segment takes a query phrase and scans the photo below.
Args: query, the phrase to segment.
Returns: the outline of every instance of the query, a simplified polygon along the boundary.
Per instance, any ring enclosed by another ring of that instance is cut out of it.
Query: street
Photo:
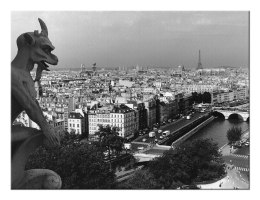
[[[214,183],[210,184],[198,185],[203,189],[249,189],[249,158],[248,153],[249,149],[250,148],[245,146],[240,149],[236,150],[233,152],[230,151],[230,149],[229,145],[224,145],[221,149],[222,154],[224,160],[226,164],[226,169],[227,175],[222,179]],[[243,137],[248,136],[247,132]],[[238,153],[242,153],[244,152],[246,154],[236,154]]]
[[[248,181],[245,180],[237,169],[232,167],[231,165],[227,165],[227,176],[220,180],[216,182],[211,184],[200,185],[198,186],[202,188],[200,189],[249,189],[249,185]]]

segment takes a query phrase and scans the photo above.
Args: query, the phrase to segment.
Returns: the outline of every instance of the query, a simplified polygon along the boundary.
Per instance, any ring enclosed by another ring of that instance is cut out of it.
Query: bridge
[[[234,114],[236,114],[242,117],[243,119],[243,121],[247,121],[249,118],[249,114],[248,110],[244,109],[231,109],[233,108],[229,109],[227,108],[223,109],[213,108],[213,111],[216,112],[220,113],[224,115],[225,119],[229,119],[230,116]]]

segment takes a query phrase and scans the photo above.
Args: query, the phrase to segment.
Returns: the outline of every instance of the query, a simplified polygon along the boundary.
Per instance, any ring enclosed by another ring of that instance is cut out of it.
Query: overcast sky
[[[249,21],[248,12],[167,12],[165,11],[157,12],[77,12],[77,11],[65,12],[57,11],[59,12],[11,12],[11,57],[14,58],[17,52],[16,41],[17,37],[22,33],[41,29],[37,19],[39,17],[45,22],[49,30],[49,37],[56,49],[52,52],[57,55],[59,59],[58,67],[75,68],[79,68],[82,62],[89,68],[95,61],[98,67],[107,67],[130,66],[174,66],[183,65],[189,68],[196,68],[198,61],[198,51],[201,50],[201,60],[204,68],[210,68],[225,65],[237,67],[248,67]]]

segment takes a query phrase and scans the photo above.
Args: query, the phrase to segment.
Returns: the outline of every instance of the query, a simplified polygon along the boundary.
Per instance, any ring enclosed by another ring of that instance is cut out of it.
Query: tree
[[[139,132],[140,131],[136,130],[134,132],[134,138],[137,138],[139,136]]]
[[[225,173],[223,160],[221,154],[219,153],[217,144],[208,139],[201,139],[186,143],[179,147],[173,150],[166,151],[162,157],[157,158],[150,163],[149,168],[150,171],[154,176],[157,182],[161,187],[166,188],[176,188],[182,185],[190,185],[198,181],[212,180],[221,176]]]
[[[105,148],[108,152],[109,158],[110,160],[111,150],[116,152],[117,156],[123,149],[123,138],[119,136],[118,129],[117,127],[112,127],[112,128],[108,125],[104,127],[103,126],[99,126],[99,131],[95,134],[99,136],[100,147],[105,147]]]
[[[197,103],[198,101],[198,93],[196,92],[192,92],[192,98],[193,104],[194,102]]]
[[[125,182],[121,183],[120,182],[117,186],[118,189],[159,189],[160,187],[157,183],[153,175],[150,171],[146,169],[147,170],[140,170],[136,172],[135,173],[134,175]]]
[[[202,101],[205,103],[211,103],[211,94],[208,92],[204,92],[202,96]]]
[[[123,138],[119,136],[118,130],[120,129],[117,127],[112,127],[112,128],[108,125],[104,127],[101,124],[99,127],[99,131],[95,133],[95,134],[99,136],[99,140],[100,148],[108,151],[108,156],[110,168],[110,170],[112,170],[111,159],[111,150],[116,152],[117,157],[119,154],[123,149]]]
[[[42,147],[38,148],[29,158],[25,169],[40,168],[46,169],[44,168],[50,169],[56,172],[61,176],[63,189],[104,189],[113,188],[115,181],[115,177],[114,173],[110,171],[108,164],[103,161],[104,156],[101,150],[95,146],[85,143],[79,141],[76,135],[65,134],[61,141],[61,146],[57,147],[48,148]]]
[[[233,143],[240,140],[242,135],[242,131],[241,127],[236,127],[234,126],[228,130],[227,133],[227,138],[229,142],[229,143]]]
[[[200,92],[197,97],[197,103],[202,103],[203,99],[203,96]]]

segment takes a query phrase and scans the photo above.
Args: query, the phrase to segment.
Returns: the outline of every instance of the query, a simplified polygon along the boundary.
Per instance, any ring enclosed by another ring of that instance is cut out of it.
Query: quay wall
[[[188,132],[184,135],[175,141],[173,142],[171,146],[174,148],[179,145],[183,142],[187,140],[187,139],[193,135],[199,130],[204,127],[212,121],[214,120],[214,117],[212,116],[206,120],[194,128],[190,131]]]

